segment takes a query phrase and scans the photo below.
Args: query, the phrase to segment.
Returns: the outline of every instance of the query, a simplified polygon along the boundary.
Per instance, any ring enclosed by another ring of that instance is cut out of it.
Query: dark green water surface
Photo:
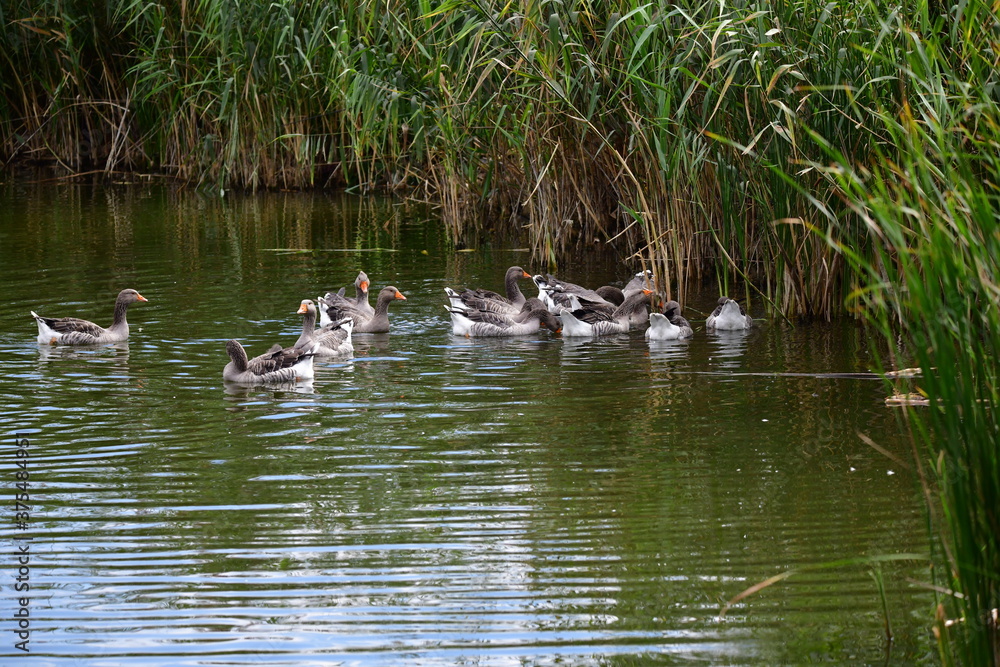
[[[747,335],[710,335],[702,324],[718,293],[689,294],[684,307],[697,332],[691,341],[650,346],[639,332],[593,341],[570,341],[549,333],[509,341],[454,338],[443,306],[445,285],[502,288],[503,271],[513,263],[539,273],[523,250],[453,252],[428,212],[379,200],[293,194],[221,199],[148,187],[47,187],[0,185],[0,398],[4,455],[0,478],[6,553],[30,535],[30,661],[14,647],[16,558],[4,559],[0,663],[39,665],[481,665],[802,664],[909,664],[934,661],[929,631],[933,606],[925,561],[892,561],[881,566],[895,642],[886,643],[881,602],[868,564],[805,570],[736,604],[723,618],[721,606],[751,585],[788,570],[844,559],[929,553],[925,516],[910,453],[881,381],[851,374],[872,370],[874,350],[855,322],[787,324],[764,321]],[[363,268],[377,288],[393,283],[408,297],[391,305],[391,334],[356,336],[354,359],[321,361],[311,387],[228,391],[221,380],[227,338],[239,338],[253,354],[277,342],[292,344],[300,330],[299,301],[351,283]],[[129,343],[93,349],[39,348],[30,311],[109,322],[115,294],[132,286],[150,300],[129,310]],[[14,524],[17,431],[30,438],[30,523],[26,532]],[[560,276],[594,287],[629,277],[621,263],[590,259],[560,268]],[[860,432],[899,459],[895,461],[861,442]]]

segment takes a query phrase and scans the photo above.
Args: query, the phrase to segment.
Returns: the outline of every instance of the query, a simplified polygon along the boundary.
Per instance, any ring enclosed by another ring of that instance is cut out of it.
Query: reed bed
[[[923,371],[918,389],[928,397],[931,407],[907,415],[918,449],[915,456],[921,468],[946,571],[938,574],[944,592],[936,632],[945,664],[1000,664],[1000,638],[996,616],[1000,598],[1000,430],[995,409],[1000,389],[996,350],[1000,348],[1000,231],[995,188],[1000,181],[994,140],[980,143],[968,121],[996,123],[1000,119],[926,115],[933,110],[922,101],[923,118],[886,116],[885,130],[908,142],[912,149],[902,160],[873,166],[863,172],[841,160],[830,172],[852,208],[874,228],[881,242],[873,260],[844,249],[851,265],[861,276],[855,298],[866,316],[898,350],[885,364],[916,365]],[[952,176],[956,169],[963,175],[959,183]]]
[[[895,367],[920,366],[919,388],[931,407],[907,412],[938,546],[946,570],[936,573],[941,597],[935,630],[943,664],[1000,665],[1000,424],[995,409],[1000,393],[1000,204],[1000,107],[996,104],[997,16],[982,5],[959,8],[955,23],[935,22],[933,31],[918,33],[908,24],[913,17],[898,16],[886,32],[898,31],[909,37],[909,45],[892,64],[905,84],[894,103],[863,109],[854,101],[848,112],[871,120],[866,129],[880,138],[864,161],[842,150],[818,133],[812,138],[825,149],[825,159],[808,165],[834,186],[838,198],[816,207],[816,221],[822,221],[830,245],[845,259],[856,286],[849,301],[888,341],[894,351],[884,362]],[[843,242],[861,228],[868,229],[868,245],[859,249]]]
[[[844,154],[866,157],[881,140],[867,116],[846,112],[892,106],[908,83],[891,64],[908,44],[896,6],[885,2],[689,2],[644,4],[558,0],[511,5],[468,0],[367,3],[280,1],[166,3],[120,0],[104,4],[2,0],[0,16],[11,76],[0,99],[0,148],[5,165],[24,159],[54,160],[72,172],[145,171],[219,190],[340,186],[388,189],[437,203],[452,238],[459,244],[494,230],[518,235],[553,268],[582,247],[611,245],[629,263],[657,268],[663,290],[680,299],[690,281],[711,278],[781,314],[830,317],[839,311],[851,282],[837,253],[799,220],[812,199],[827,203],[836,193],[816,171],[795,172],[793,185],[778,171],[821,155],[802,124],[831,139]],[[859,227],[844,242],[863,248],[869,232]]]

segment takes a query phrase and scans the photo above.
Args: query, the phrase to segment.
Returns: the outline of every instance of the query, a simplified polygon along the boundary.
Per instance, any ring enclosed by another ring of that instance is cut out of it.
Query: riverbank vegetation
[[[994,76],[996,61],[967,50],[961,69],[944,69],[934,53],[942,44],[929,44],[899,64],[918,81],[900,109],[878,109],[874,127],[885,140],[863,165],[825,143],[828,161],[812,165],[828,177],[858,220],[867,226],[873,239],[870,255],[839,244],[859,287],[851,296],[865,316],[898,352],[886,364],[920,366],[919,386],[931,406],[906,415],[917,447],[915,454],[946,570],[936,574],[943,595],[935,629],[943,664],[1000,664],[1000,637],[997,608],[1000,601],[1000,428],[997,417],[1000,335],[1000,232],[996,184],[1000,183],[1000,117],[992,88],[969,84]],[[835,231],[843,224],[827,207],[819,209]]]
[[[883,2],[673,3],[645,4],[556,1],[494,6],[473,0],[361,3],[208,1],[158,4],[135,0],[100,3],[6,0],[0,6],[9,77],[3,81],[0,146],[5,164],[27,159],[52,160],[75,172],[147,171],[216,190],[237,188],[382,187],[435,202],[455,240],[467,243],[485,230],[512,229],[553,267],[582,246],[611,244],[625,257],[657,267],[667,292],[682,300],[689,281],[709,277],[785,315],[833,316],[855,284],[840,255],[823,237],[810,233],[812,200],[838,210],[838,240],[867,255],[872,250],[869,230],[839,199],[839,191],[807,163],[824,156],[811,131],[863,165],[887,140],[876,125],[879,110],[901,109],[919,76],[898,66],[930,39],[942,42],[934,57],[946,64],[990,43],[961,42],[966,33],[981,37],[987,13],[953,18]]]
[[[356,2],[83,2],[2,0],[0,7],[7,75],[0,84],[0,156],[8,167],[25,160],[55,161],[68,172],[149,172],[214,190],[329,187],[382,188],[434,202],[456,243],[499,230],[519,234],[552,267],[583,247],[611,245],[633,264],[654,267],[664,290],[683,302],[690,281],[715,278],[725,292],[742,294],[778,315],[832,317],[846,308],[871,319],[908,361],[924,368],[923,390],[945,409],[932,408],[913,424],[931,488],[944,500],[939,522],[947,561],[945,613],[966,622],[940,629],[945,657],[998,659],[996,622],[988,619],[1000,600],[998,425],[992,407],[998,392],[998,191],[1000,19],[990,4],[790,1],[637,3],[556,0],[504,5],[475,0]]]

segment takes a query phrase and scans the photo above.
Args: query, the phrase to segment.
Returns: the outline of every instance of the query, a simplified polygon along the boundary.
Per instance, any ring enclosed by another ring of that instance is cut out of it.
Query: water
[[[639,332],[595,341],[563,340],[547,332],[517,340],[468,340],[450,335],[443,286],[501,287],[503,271],[513,263],[538,272],[522,250],[452,252],[425,210],[383,201],[301,194],[218,199],[148,187],[58,187],[5,184],[0,191],[0,276],[5,287],[0,313],[2,434],[6,443],[0,486],[9,554],[30,535],[30,651],[33,665],[397,665],[622,665],[664,663],[783,664],[809,662],[904,664],[934,661],[926,563],[902,560],[881,565],[895,642],[884,641],[882,608],[869,565],[809,569],[834,560],[929,552],[921,495],[907,463],[912,457],[879,381],[860,375],[873,366],[871,342],[854,323],[764,324],[747,334],[707,334],[701,324],[717,293],[691,294],[685,309],[697,332],[693,341],[648,345]],[[253,353],[298,337],[298,301],[351,283],[363,267],[377,288],[394,283],[408,298],[391,306],[392,333],[357,337],[354,359],[321,361],[313,385],[292,390],[224,388],[225,340],[235,336]],[[115,293],[132,286],[150,300],[129,309],[129,343],[93,349],[38,348],[29,311],[109,322]],[[14,525],[16,431],[30,439],[30,525],[25,533]],[[1,663],[20,663],[14,631],[16,562],[4,561]],[[613,261],[585,257],[559,275],[594,286],[628,277]],[[756,582],[798,567],[804,570],[736,604],[721,618],[722,605]],[[893,460],[862,443],[861,432],[899,459]]]

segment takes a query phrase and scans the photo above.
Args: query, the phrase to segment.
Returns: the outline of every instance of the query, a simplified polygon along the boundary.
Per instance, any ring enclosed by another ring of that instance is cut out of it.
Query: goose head
[[[147,302],[149,300],[144,297],[134,289],[128,288],[130,289],[123,289],[119,294],[116,301],[123,303]]]
[[[313,315],[317,315],[317,311],[315,303],[310,299],[304,299],[301,303],[299,308],[296,312],[299,314],[303,315],[307,314],[311,311]]]
[[[364,271],[360,271],[355,281],[355,286],[359,292],[367,294],[370,284],[368,277]]]
[[[538,316],[540,326],[544,327],[555,333],[560,333],[562,329],[562,323],[557,317],[546,308],[532,310],[532,317]]]

